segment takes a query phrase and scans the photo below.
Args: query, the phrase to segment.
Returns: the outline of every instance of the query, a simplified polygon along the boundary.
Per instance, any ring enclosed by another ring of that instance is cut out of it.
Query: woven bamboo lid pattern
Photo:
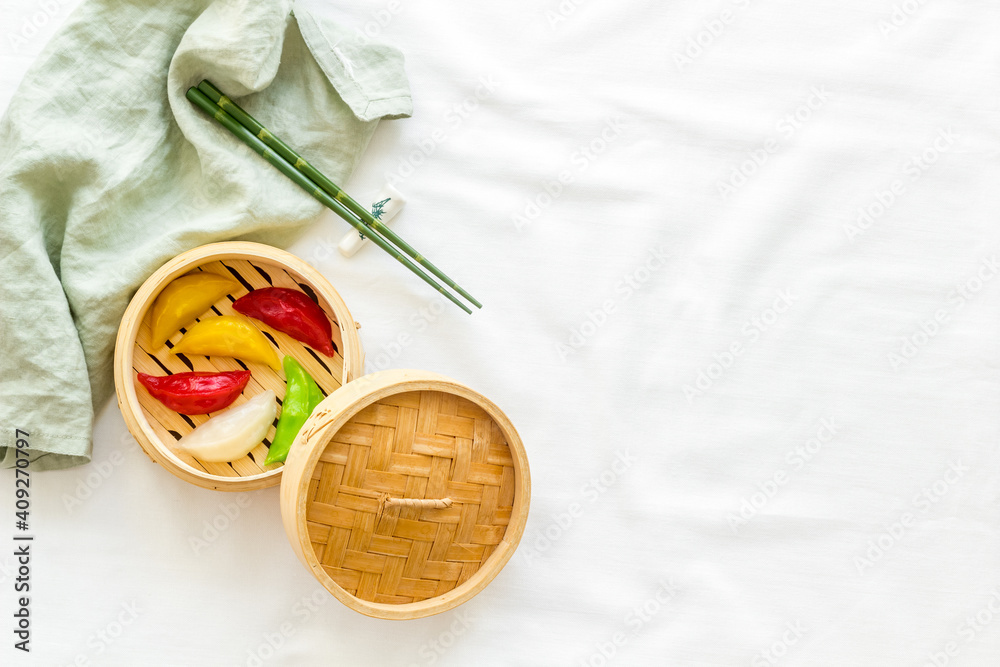
[[[368,615],[385,618],[412,618],[446,611],[476,594],[496,575],[512,554],[522,533],[527,514],[530,482],[524,449],[513,425],[493,403],[454,380],[422,371],[384,371],[357,380],[324,401],[303,428],[287,464],[281,493],[284,524],[298,555],[330,591],[349,606]]]

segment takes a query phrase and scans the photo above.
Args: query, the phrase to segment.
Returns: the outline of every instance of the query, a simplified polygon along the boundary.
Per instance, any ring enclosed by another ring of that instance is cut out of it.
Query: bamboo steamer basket
[[[251,290],[273,286],[303,290],[313,296],[333,323],[333,341],[337,352],[333,359],[316,353],[285,334],[254,320],[254,324],[265,333],[280,355],[293,355],[308,371],[327,395],[363,373],[363,354],[355,322],[339,294],[320,273],[294,255],[266,245],[244,242],[226,242],[201,246],[177,256],[151,275],[132,299],[124,315],[118,332],[115,354],[115,380],[118,402],[128,428],[150,458],[178,477],[202,487],[227,491],[243,491],[279,485],[282,464],[263,465],[274,430],[273,424],[263,443],[240,460],[229,463],[201,462],[175,448],[178,440],[212,415],[185,416],[169,410],[135,383],[138,372],[160,375],[191,371],[209,372],[250,369],[253,376],[235,406],[270,388],[281,398],[284,394],[284,377],[264,364],[238,361],[230,358],[171,355],[168,349],[181,339],[185,328],[171,336],[166,345],[152,350],[147,313],[161,290],[178,276],[208,270],[238,280],[240,288],[220,299],[204,316],[236,315],[231,303]]]
[[[363,376],[363,354],[356,323],[338,293],[321,274],[292,254],[261,244],[231,242],[208,245],[183,253],[154,273],[139,289],[125,313],[116,342],[115,379],[119,405],[129,429],[152,460],[185,481],[210,489],[240,491],[280,485],[281,519],[294,552],[321,584],[345,605],[367,616],[389,619],[421,618],[451,609],[481,592],[511,558],[524,531],[530,502],[530,475],[523,443],[509,418],[489,399],[455,380],[422,370],[387,370]],[[219,300],[205,316],[233,314],[231,303],[251,289],[273,286],[297,288],[313,296],[333,322],[334,360],[318,354],[291,338],[254,320],[281,354],[290,354],[303,364],[327,395],[300,430],[285,464],[261,467],[275,429],[271,428],[264,442],[241,460],[223,464],[201,462],[175,449],[177,440],[211,415],[185,417],[167,409],[136,383],[135,374],[250,369],[253,377],[237,404],[269,388],[283,398],[284,378],[266,366],[227,358],[185,357],[168,353],[184,332],[175,333],[161,349],[150,350],[147,312],[160,291],[174,278],[197,271],[212,271],[237,278],[243,288]]]

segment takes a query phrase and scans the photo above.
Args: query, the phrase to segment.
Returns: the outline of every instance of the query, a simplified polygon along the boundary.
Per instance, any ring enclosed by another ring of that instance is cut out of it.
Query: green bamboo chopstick
[[[265,144],[197,88],[188,88],[186,96],[194,104],[210,115],[239,139],[316,199],[342,217],[360,232],[367,235],[376,244],[467,313],[473,313],[468,307],[424,272],[406,256],[401,253],[374,230],[355,219],[349,210]]]
[[[199,90],[285,160],[308,177],[336,200],[341,202],[365,223],[382,234],[418,263],[477,307],[481,308],[482,304],[473,297],[383,223],[372,215],[368,209],[361,205],[291,148],[225,95],[208,80],[203,80],[198,86]]]

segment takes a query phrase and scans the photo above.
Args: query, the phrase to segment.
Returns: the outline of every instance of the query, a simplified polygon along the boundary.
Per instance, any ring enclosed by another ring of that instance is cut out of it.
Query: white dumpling
[[[277,413],[276,396],[272,390],[267,390],[242,404],[219,413],[197,427],[178,441],[177,446],[183,451],[200,460],[208,462],[227,462],[236,460],[241,458],[263,441]]]

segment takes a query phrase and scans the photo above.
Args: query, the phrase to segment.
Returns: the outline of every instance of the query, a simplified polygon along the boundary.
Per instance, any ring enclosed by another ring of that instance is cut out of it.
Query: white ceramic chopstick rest
[[[387,225],[398,214],[405,204],[405,198],[391,185],[385,184],[376,197],[372,206],[372,215]],[[338,246],[340,253],[347,258],[351,257],[359,251],[368,242],[368,238],[362,238],[358,231],[353,229],[343,237]]]
[[[223,411],[198,426],[178,441],[177,446],[184,451],[197,459],[207,462],[226,462],[238,460],[263,441],[277,413],[276,396],[272,390],[266,390],[241,405]]]

